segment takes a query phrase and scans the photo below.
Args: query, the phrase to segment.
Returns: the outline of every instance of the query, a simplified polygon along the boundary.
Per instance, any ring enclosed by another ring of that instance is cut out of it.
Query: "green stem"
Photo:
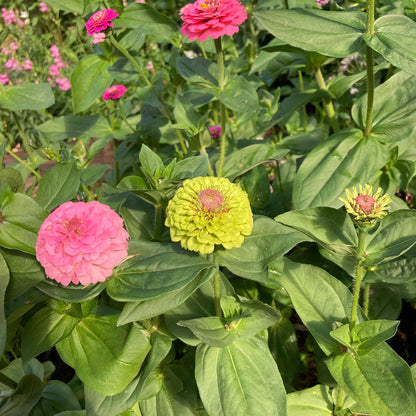
[[[359,228],[358,231],[358,241],[357,264],[356,275],[353,292],[353,299],[351,315],[350,324],[351,329],[355,327],[356,322],[359,303],[359,299],[363,274],[363,270],[362,263],[364,251],[365,238],[366,234],[363,229]]]
[[[307,132],[308,130],[307,120],[307,116],[306,105],[303,105],[302,108],[303,113],[303,117],[304,131]],[[302,71],[299,70],[298,73],[299,80],[299,84],[300,92],[303,93],[304,91],[304,85]]]
[[[324,103],[330,122],[331,126],[335,132],[339,130],[339,126],[337,121],[335,112],[332,101],[329,97],[324,99]],[[319,87],[321,90],[328,91],[328,89],[322,74],[320,67],[319,66],[315,68],[315,77]]]
[[[338,390],[336,400],[334,412],[335,415],[338,415],[343,408],[343,404],[345,396],[345,393],[343,389],[339,386],[338,385]]]
[[[218,168],[218,176],[221,177],[225,158],[226,142],[226,109],[223,103],[220,103],[221,113],[221,127],[220,150],[220,156]],[[225,75],[224,56],[224,52],[222,48],[222,42],[221,37],[214,40],[215,44],[217,60],[218,72],[218,82],[220,91],[223,91],[225,86]]]
[[[82,183],[82,188],[84,191],[88,196],[91,201],[95,200],[95,195],[91,193],[91,191],[83,184]]]
[[[219,270],[214,276],[213,280],[214,286],[214,290],[215,306],[216,316],[221,318],[222,316],[220,298],[221,298],[220,289],[220,277]]]
[[[21,137],[24,144],[24,146],[33,165],[34,163],[35,165],[34,156],[30,147],[29,142],[25,133],[20,124],[15,112],[11,112],[13,118],[15,122]]]
[[[6,152],[12,156],[14,158],[20,163],[33,173],[39,180],[41,179],[41,175],[36,171],[25,161],[18,156],[13,152],[10,150],[6,148]]]
[[[367,138],[370,134],[372,129],[373,115],[374,93],[375,86],[374,75],[374,54],[372,49],[367,46],[366,49],[366,57],[367,79],[367,101],[366,124],[364,134]],[[368,0],[367,5],[367,17],[366,34],[372,36],[374,35],[374,18],[375,0]]]
[[[370,283],[366,283],[365,285],[364,296],[363,306],[364,310],[364,314],[368,317],[369,309],[369,301],[371,284]]]
[[[146,74],[141,67],[128,51],[118,42],[117,42],[113,36],[114,35],[110,35],[110,40],[113,45],[129,60],[138,71],[144,80],[147,85],[147,86],[151,87],[152,85]]]

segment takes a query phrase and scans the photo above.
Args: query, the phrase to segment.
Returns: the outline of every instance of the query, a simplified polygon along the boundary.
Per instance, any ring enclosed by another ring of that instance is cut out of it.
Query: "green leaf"
[[[154,176],[158,170],[164,169],[164,165],[162,159],[154,152],[150,148],[143,144],[141,148],[139,156],[139,160],[141,164],[142,169],[147,173],[152,176]]]
[[[43,388],[42,381],[36,376],[32,374],[27,374],[21,378],[15,390],[0,409],[0,416],[21,416],[28,415],[29,413],[39,400],[41,396]]]
[[[415,386],[409,366],[385,343],[381,343],[367,354],[363,356],[348,354],[335,355],[327,359],[326,363],[332,375],[340,386],[360,405],[368,412],[375,415],[392,416],[408,416],[416,413],[416,397]]]
[[[21,174],[16,169],[7,167],[5,168],[1,168],[0,171],[0,183],[5,182],[9,185],[11,190],[14,192],[24,193],[25,185],[24,181]]]
[[[180,248],[175,244],[169,244],[142,242],[138,251],[138,255],[126,261],[116,269],[113,279],[109,280],[107,284],[107,292],[113,299],[125,302],[149,300],[186,287],[192,280],[196,279],[201,271],[214,268],[215,265],[199,255],[191,253]]]
[[[223,174],[231,181],[247,172],[251,169],[270,160],[281,160],[289,151],[288,149],[270,146],[270,144],[264,143],[247,146],[241,149],[235,151],[226,157],[223,169]]]
[[[24,326],[22,338],[22,356],[23,362],[27,362],[39,354],[50,349],[61,340],[69,335],[80,320],[67,313],[61,313],[48,307],[44,307],[34,314],[28,322]]]
[[[18,251],[3,249],[0,251],[6,262],[10,272],[10,280],[6,294],[7,302],[19,296],[46,278],[43,267],[37,262],[34,256]]]
[[[339,352],[340,344],[333,339],[330,333],[333,329],[333,324],[345,321],[345,319],[351,315],[352,295],[346,286],[337,279],[320,268],[312,265],[306,264],[295,263],[285,258],[283,272],[278,271],[281,269],[271,264],[270,269],[276,273],[276,279],[286,290],[289,294],[296,311],[317,342],[326,355]],[[358,322],[363,321],[363,315],[359,309]]]
[[[213,281],[209,280],[196,291],[183,303],[179,306],[171,310],[164,314],[164,320],[169,330],[182,341],[189,345],[195,346],[199,344],[199,339],[195,337],[189,329],[178,325],[178,321],[187,321],[196,318],[214,316],[215,314],[215,305]],[[220,293],[224,295],[231,295],[234,293],[234,289],[225,277],[220,272]]]
[[[86,287],[79,285],[70,285],[65,287],[61,285],[50,279],[46,279],[43,281],[39,282],[36,286],[40,291],[52,298],[68,302],[75,303],[80,303],[85,302],[94,298],[100,294],[105,288],[105,283],[98,283],[94,285],[90,285]]]
[[[127,323],[146,319],[160,315],[178,306],[184,302],[202,285],[211,279],[216,272],[215,267],[202,271],[184,287],[173,291],[153,299],[132,303],[126,302],[119,316],[118,325],[123,325]]]
[[[311,241],[310,238],[299,232],[274,221],[270,218],[261,216],[256,216],[254,222],[253,230],[252,234],[246,237],[242,246],[238,248],[227,249],[218,248],[215,252],[216,257],[220,265],[226,267],[235,274],[242,277],[259,281],[267,282],[268,279],[267,266],[273,260],[285,254],[301,241]]]
[[[48,0],[48,5],[58,9],[73,13],[82,14],[83,14],[84,8],[84,0]]]
[[[51,142],[55,142],[70,138],[86,135],[90,137],[104,137],[111,134],[112,130],[108,121],[104,117],[97,115],[70,115],[66,116],[56,117],[37,126],[36,129],[39,132]]]
[[[71,78],[72,94],[72,98],[74,113],[78,113],[87,110],[103,93],[112,83],[113,77],[108,70],[112,63],[101,56],[95,54],[84,56],[73,71]]]
[[[382,220],[379,227],[375,233],[366,235],[365,246],[364,250],[367,255],[363,263],[366,266],[373,265],[395,259],[410,249],[416,242],[416,211],[407,210],[398,210],[391,213]]]
[[[218,90],[217,95],[218,99],[228,108],[237,112],[250,112],[254,113],[258,111],[259,105],[256,89],[242,76],[232,77],[223,90]]]
[[[407,16],[396,14],[387,14],[377,19],[374,23],[374,34],[370,34],[364,33],[363,37],[368,46],[380,54],[394,66],[414,75],[416,75],[416,53],[414,49],[410,47],[412,41],[416,35],[416,25],[414,21]]]
[[[177,69],[180,75],[187,81],[197,84],[201,86],[210,88],[214,87],[218,85],[217,76],[218,71],[216,66],[213,62],[208,60],[201,57],[197,57],[192,59],[184,57],[178,57],[177,62]]]
[[[69,386],[61,381],[55,380],[50,380],[43,390],[41,398],[31,412],[30,416],[54,416],[58,413],[64,411],[77,411],[81,409],[81,407],[74,393]]]
[[[391,261],[380,263],[375,266],[369,267],[365,276],[365,281],[368,283],[383,283],[398,284],[410,282],[416,280],[416,258],[412,253],[407,257],[408,251],[401,257]]]
[[[403,72],[398,72],[375,89],[375,97],[373,109],[373,118],[371,136],[383,142],[395,142],[407,139],[412,135],[416,126],[416,119],[414,115],[416,110],[416,98],[414,94],[416,87],[416,77]],[[367,96],[363,95],[352,107],[352,117],[359,127],[364,128],[366,122],[367,100]]]
[[[288,412],[288,416],[333,416],[333,408],[334,406],[329,387],[322,385],[316,385],[316,386],[306,389],[288,394],[287,398]]]
[[[354,255],[358,244],[357,232],[349,215],[344,211],[337,210],[332,208],[319,207],[293,211],[289,211],[276,217],[276,221],[297,230],[301,232],[316,242],[323,247],[332,252],[344,255]]]
[[[23,85],[15,85],[4,87],[4,90],[0,92],[0,108],[11,111],[30,110],[41,110],[49,107],[55,103],[55,99],[50,86],[46,83],[41,83],[37,84],[33,83],[27,83]]]
[[[221,416],[262,416],[266,415],[281,416],[286,416],[286,395],[278,369],[264,341],[254,337],[249,339],[240,339],[225,348],[217,348],[202,344],[197,347],[195,375],[200,395],[205,408],[210,415]]]
[[[31,254],[35,254],[35,248],[37,237],[37,233],[48,213],[31,198],[23,194],[6,192],[0,200],[0,214],[3,220],[0,223],[0,245],[6,248],[19,250]]]
[[[358,52],[363,51],[364,47],[362,36],[366,29],[366,15],[361,12],[349,11],[348,13],[310,9],[298,9],[285,10],[279,9],[256,12],[254,15],[261,25],[278,39],[292,46],[308,51],[318,52],[323,55],[340,58],[346,57]]]
[[[134,4],[134,3],[124,8],[123,12],[114,22],[114,28],[128,28],[135,29],[140,26],[142,31],[150,35],[155,42],[166,41],[170,40],[173,35],[177,32],[177,26],[174,21],[169,18],[168,16],[157,11],[154,8],[147,4]]]
[[[74,198],[79,190],[80,182],[80,174],[77,169],[76,161],[74,159],[73,161],[60,163],[54,166],[46,172],[40,181],[36,201],[47,210],[50,211],[63,203],[68,201]]]
[[[316,147],[306,156],[295,177],[293,193],[293,203],[296,210],[310,207],[327,206],[337,208],[343,204],[338,198],[344,194],[346,188],[350,188],[360,183],[363,184],[368,183],[389,160],[390,156],[386,147],[372,138],[363,138],[363,133],[357,129],[346,129],[337,133]]]
[[[149,342],[141,328],[136,324],[116,327],[117,315],[105,316],[96,316],[90,315],[80,321],[68,337],[59,342],[56,347],[62,359],[69,365],[74,368],[79,378],[90,388],[100,394],[112,396],[117,394],[124,390],[137,374],[150,348]]]
[[[0,252],[0,355],[3,355],[6,343],[7,336],[7,325],[4,306],[5,300],[5,295],[6,291],[10,278],[9,271],[8,267],[4,258]]]

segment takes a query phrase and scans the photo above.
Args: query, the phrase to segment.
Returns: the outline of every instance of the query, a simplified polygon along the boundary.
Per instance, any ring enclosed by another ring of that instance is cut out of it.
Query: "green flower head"
[[[247,194],[237,185],[232,183],[227,178],[209,177],[198,177],[191,179],[185,180],[183,185],[169,202],[167,210],[166,226],[170,227],[170,233],[172,241],[179,242],[186,249],[204,254],[212,253],[216,245],[221,245],[225,248],[240,247],[244,240],[244,236],[251,234],[253,226],[253,218]]]
[[[391,198],[387,194],[380,196],[382,192],[382,188],[378,188],[376,193],[373,195],[372,185],[366,184],[365,186],[359,185],[359,191],[354,187],[352,188],[352,192],[348,189],[345,190],[347,199],[339,198],[344,204],[347,211],[358,225],[363,226],[372,227],[380,219],[387,215],[387,211],[391,208],[387,205],[391,202]]]

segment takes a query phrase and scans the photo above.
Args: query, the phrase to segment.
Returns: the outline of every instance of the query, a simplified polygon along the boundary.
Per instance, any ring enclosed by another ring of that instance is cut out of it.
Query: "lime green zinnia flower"
[[[391,208],[387,205],[391,202],[391,198],[386,194],[380,197],[382,189],[378,188],[376,193],[373,195],[372,185],[366,184],[365,186],[359,185],[359,193],[355,187],[352,188],[352,192],[348,189],[345,190],[347,199],[339,198],[345,205],[347,212],[352,216],[354,221],[359,225],[364,226],[374,226],[377,220],[383,218],[387,213],[387,211]]]
[[[183,187],[178,190],[172,200],[170,200],[167,209],[167,216],[165,224],[169,227],[172,241],[179,242],[184,248],[204,254],[212,253],[216,245],[220,244],[225,248],[240,247],[244,240],[244,236],[252,233],[253,223],[253,218],[247,194],[242,189],[225,178],[211,177],[198,177],[184,181]]]

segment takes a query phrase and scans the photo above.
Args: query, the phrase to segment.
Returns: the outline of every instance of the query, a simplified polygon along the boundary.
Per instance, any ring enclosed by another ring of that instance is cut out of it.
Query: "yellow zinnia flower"
[[[209,177],[199,177],[185,180],[182,186],[168,203],[165,225],[169,227],[172,241],[179,242],[183,248],[205,254],[213,253],[215,245],[221,245],[225,248],[240,247],[244,240],[244,236],[251,234],[253,226],[253,218],[247,194],[238,185],[231,183],[227,178]]]
[[[371,226],[375,225],[376,221],[387,215],[387,211],[391,208],[387,205],[391,202],[391,198],[386,194],[380,197],[382,189],[378,188],[376,193],[373,195],[372,185],[366,184],[365,186],[359,185],[359,191],[354,187],[352,188],[352,192],[348,189],[345,190],[347,199],[339,198],[344,204],[347,211],[358,225],[365,226]]]

